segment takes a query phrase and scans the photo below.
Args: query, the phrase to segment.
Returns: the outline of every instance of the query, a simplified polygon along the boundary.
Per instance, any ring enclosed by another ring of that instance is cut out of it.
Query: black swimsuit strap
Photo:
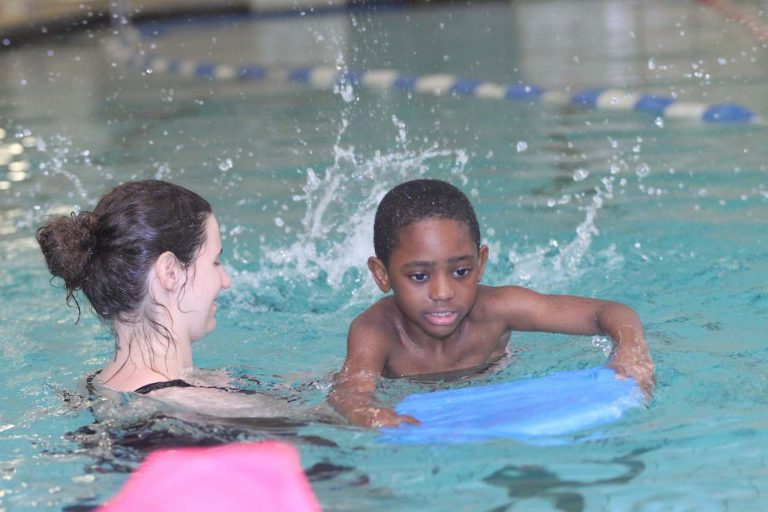
[[[147,394],[153,391],[170,387],[197,387],[192,384],[180,379],[173,380],[152,383],[142,386],[134,391],[137,393],[142,394]]]
[[[223,391],[232,392],[243,394],[258,394],[259,392],[254,390],[233,388],[213,386],[197,386],[180,379],[157,382],[142,386],[133,392],[146,395],[156,390],[172,387],[179,387],[183,388],[194,387],[210,389],[218,389]],[[99,370],[87,377],[86,384],[88,392],[92,395],[97,395],[94,385],[94,378],[102,372]]]

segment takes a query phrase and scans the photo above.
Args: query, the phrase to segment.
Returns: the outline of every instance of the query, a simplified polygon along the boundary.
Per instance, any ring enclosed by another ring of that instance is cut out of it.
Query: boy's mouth
[[[446,325],[450,325],[454,323],[458,316],[458,313],[455,311],[437,311],[435,312],[429,312],[424,315],[426,317],[427,321],[434,325],[442,326]]]

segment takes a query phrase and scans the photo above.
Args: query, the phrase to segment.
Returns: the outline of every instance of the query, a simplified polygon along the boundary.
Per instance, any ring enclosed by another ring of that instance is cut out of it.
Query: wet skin
[[[614,355],[609,364],[621,376],[634,377],[650,397],[654,384],[654,370],[639,319],[633,310],[620,303],[582,297],[542,294],[517,286],[492,287],[479,285],[488,256],[488,248],[475,244],[465,223],[441,218],[428,218],[400,228],[396,246],[387,265],[375,257],[369,258],[369,268],[379,288],[393,294],[381,299],[356,318],[350,326],[345,364],[329,397],[331,404],[354,424],[365,426],[395,425],[416,420],[380,406],[375,401],[376,380],[381,376],[396,377],[449,373],[475,368],[482,368],[504,356],[512,331],[537,331],[588,335],[607,334],[614,341]]]

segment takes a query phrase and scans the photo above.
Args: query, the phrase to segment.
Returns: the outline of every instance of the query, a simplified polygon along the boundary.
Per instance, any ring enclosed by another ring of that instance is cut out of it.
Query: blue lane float
[[[575,94],[571,98],[571,103],[575,105],[579,105],[592,108],[598,108],[598,101],[601,97],[603,95],[604,91],[600,89],[588,89]]]
[[[634,104],[634,109],[638,111],[645,112],[655,115],[662,115],[668,106],[676,101],[672,98],[654,95],[644,95]]]
[[[495,100],[505,100],[606,110],[634,111],[661,117],[696,120],[708,123],[751,123],[766,124],[763,119],[744,106],[736,104],[709,104],[681,101],[675,98],[652,94],[641,94],[614,88],[592,88],[572,93],[546,89],[529,83],[501,84],[447,74],[435,74],[419,76],[388,69],[356,70],[339,70],[331,66],[318,66],[291,68],[269,68],[255,64],[236,66],[184,59],[169,59],[144,50],[141,43],[145,36],[139,31],[126,30],[113,40],[110,48],[114,56],[125,63],[152,72],[163,72],[195,78],[213,80],[269,80],[293,83],[329,90],[341,84],[366,87],[381,90],[398,90],[440,96],[471,97]]]
[[[749,122],[756,116],[750,110],[742,106],[734,104],[717,104],[719,105],[714,105],[707,109],[703,115],[703,120],[710,122]]]
[[[505,99],[521,101],[532,100],[536,100],[543,95],[545,91],[541,88],[537,86],[524,84],[514,84],[506,88]]]
[[[582,370],[562,372],[543,377],[526,379],[505,383],[409,395],[395,407],[398,413],[412,415],[421,421],[421,425],[404,425],[394,428],[380,429],[380,441],[393,444],[448,444],[487,441],[495,439],[509,439],[532,444],[544,444],[566,442],[575,435],[620,419],[628,409],[643,407],[644,396],[633,379],[618,379],[613,370],[601,367]]]

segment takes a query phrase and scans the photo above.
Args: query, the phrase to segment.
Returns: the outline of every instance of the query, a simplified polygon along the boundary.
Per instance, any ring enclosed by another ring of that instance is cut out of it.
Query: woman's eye
[[[426,281],[427,277],[428,276],[424,273],[415,273],[410,275],[411,279],[417,282],[421,282]]]
[[[457,277],[464,277],[470,273],[471,269],[469,268],[459,268],[454,271],[454,275]]]

